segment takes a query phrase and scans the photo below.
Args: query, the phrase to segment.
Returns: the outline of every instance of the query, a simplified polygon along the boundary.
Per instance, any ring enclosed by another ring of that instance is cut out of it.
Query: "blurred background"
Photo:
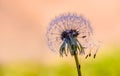
[[[60,14],[66,13],[68,12],[81,14],[88,18],[89,19],[94,30],[94,33],[95,39],[100,40],[102,44],[100,46],[96,59],[91,58],[85,59],[80,56],[79,55],[79,60],[81,64],[82,75],[85,76],[120,76],[120,54],[119,56],[120,50],[120,1],[118,0],[73,0],[57,0],[4,0],[0,0],[0,76],[77,76],[76,66],[74,60],[74,58],[70,56],[64,57],[63,58],[51,51],[50,50],[47,45],[46,36],[45,36],[49,22],[53,19]]]

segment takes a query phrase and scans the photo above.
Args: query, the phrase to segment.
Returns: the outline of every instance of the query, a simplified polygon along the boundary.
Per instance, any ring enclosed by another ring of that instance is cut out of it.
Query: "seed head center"
[[[70,40],[70,36],[72,36],[74,38],[78,36],[79,35],[78,31],[71,29],[72,30],[67,30],[63,31],[61,35],[61,39],[64,40],[65,39]]]

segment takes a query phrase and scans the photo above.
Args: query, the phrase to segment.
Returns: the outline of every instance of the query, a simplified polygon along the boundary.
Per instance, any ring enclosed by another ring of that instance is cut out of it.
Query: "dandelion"
[[[64,14],[57,17],[53,20],[50,22],[47,32],[47,37],[48,45],[52,51],[58,52],[60,55],[61,56],[65,55],[67,56],[70,52],[71,56],[74,56],[76,63],[78,74],[78,76],[81,76],[80,65],[78,60],[78,56],[77,56],[78,54],[87,56],[84,58],[90,57],[92,52],[91,52],[93,48],[93,47],[97,46],[94,43],[93,38],[92,40],[93,35],[93,31],[91,26],[90,25],[89,21],[84,17],[81,15],[74,14],[68,13],[69,14]],[[95,50],[94,56],[93,54],[94,58],[95,58],[97,50],[97,47]]]

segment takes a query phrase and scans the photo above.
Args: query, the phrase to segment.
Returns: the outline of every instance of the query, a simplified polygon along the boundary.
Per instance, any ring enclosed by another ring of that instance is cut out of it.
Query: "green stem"
[[[75,52],[74,56],[76,64],[78,75],[79,76],[81,76],[81,72],[80,67],[81,67],[79,63],[77,54]]]

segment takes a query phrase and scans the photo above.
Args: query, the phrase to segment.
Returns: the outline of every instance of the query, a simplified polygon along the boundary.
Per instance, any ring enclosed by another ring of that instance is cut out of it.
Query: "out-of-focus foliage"
[[[22,63],[22,62],[20,63],[14,63],[6,65],[0,67],[0,76],[77,76],[76,67],[75,65],[66,63],[66,62],[61,64],[53,65],[49,65],[41,64],[33,62],[29,62],[25,63],[26,62]],[[120,57],[119,53],[120,49],[119,48],[117,49],[112,49],[106,50],[112,52],[107,54],[105,54],[101,57],[97,59],[97,58],[94,60],[95,59],[89,60],[89,58],[83,62],[82,61],[82,66],[81,71],[82,69],[82,75],[85,76],[120,76]],[[115,51],[113,52],[110,51]]]

